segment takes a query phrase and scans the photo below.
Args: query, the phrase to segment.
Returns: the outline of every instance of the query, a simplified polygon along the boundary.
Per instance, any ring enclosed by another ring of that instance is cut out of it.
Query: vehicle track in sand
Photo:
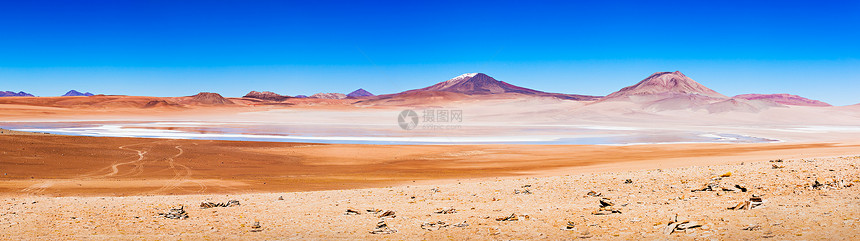
[[[190,182],[196,184],[200,188],[195,192],[201,193],[205,192],[207,189],[206,185],[199,181],[191,180],[192,173],[191,169],[185,165],[176,162],[176,158],[177,158],[184,154],[184,150],[181,147],[181,145],[177,145],[173,147],[180,152],[175,155],[164,159],[167,163],[170,170],[174,172],[173,178],[167,183],[160,188],[148,193],[158,194],[166,192],[174,189],[183,190],[182,184]]]
[[[162,142],[160,141],[156,141],[154,142],[149,142],[124,145],[117,148],[123,150],[128,150],[137,152],[138,158],[132,161],[122,162],[116,161],[109,166],[87,174],[80,175],[78,178],[83,180],[98,179],[115,176],[120,172],[119,167],[125,165],[138,163],[144,160],[147,153],[148,153],[147,148],[137,149],[131,149],[127,147]],[[36,194],[45,192],[49,188],[57,184],[69,183],[73,181],[58,181],[50,180],[34,184],[26,188],[19,190],[19,192],[25,193]],[[133,170],[142,169],[142,164],[138,164]],[[110,169],[110,172],[106,174],[94,174],[96,173],[100,173],[105,171]]]
[[[81,175],[80,174],[79,178],[86,179],[96,179],[108,177],[121,176],[125,175],[118,175],[120,172],[120,167],[126,165],[136,165],[131,171],[142,169],[142,161],[146,158],[146,154],[151,150],[152,146],[142,147],[144,148],[134,149],[130,148],[130,147],[143,145],[148,144],[153,144],[158,143],[164,141],[156,141],[152,142],[148,142],[125,145],[118,147],[119,150],[133,151],[137,153],[138,158],[134,160],[122,162],[118,161],[113,162],[112,164],[106,167],[90,173]],[[108,170],[110,171],[106,174],[97,174]]]
[[[185,152],[181,145],[175,145],[170,148],[178,152],[171,156],[163,158],[157,158],[152,156],[167,151],[159,147],[159,144],[169,143],[173,140],[158,140],[160,141],[138,143],[119,146],[118,149],[126,151],[131,151],[136,153],[137,157],[132,160],[126,161],[116,161],[105,167],[89,173],[80,175],[74,179],[85,180],[95,180],[113,178],[144,176],[144,167],[161,166],[158,164],[163,164],[167,168],[149,171],[152,172],[160,172],[166,170],[173,171],[173,176],[160,187],[143,193],[150,194],[163,194],[175,190],[182,192],[189,192],[185,188],[194,187],[197,189],[190,192],[202,193],[206,192],[208,188],[204,182],[192,179],[192,169],[176,160],[185,154]],[[35,194],[42,193],[53,186],[74,181],[72,180],[52,180],[36,183],[18,191],[20,192]],[[133,165],[130,169],[125,166]],[[190,143],[196,146],[197,143]],[[186,185],[191,182],[193,185]]]

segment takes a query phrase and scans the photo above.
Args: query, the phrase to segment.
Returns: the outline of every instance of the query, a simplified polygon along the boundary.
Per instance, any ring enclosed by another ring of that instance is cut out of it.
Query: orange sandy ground
[[[425,183],[444,182],[459,179],[529,175],[544,176],[575,172],[599,172],[716,164],[776,158],[797,158],[848,155],[860,153],[860,145],[827,143],[803,144],[792,143],[768,144],[696,144],[609,146],[535,145],[435,145],[413,146],[391,145],[339,145],[291,143],[88,137],[48,135],[0,135],[0,193],[7,195],[96,196],[126,196],[130,195],[248,193],[347,189],[388,186],[416,182]]]

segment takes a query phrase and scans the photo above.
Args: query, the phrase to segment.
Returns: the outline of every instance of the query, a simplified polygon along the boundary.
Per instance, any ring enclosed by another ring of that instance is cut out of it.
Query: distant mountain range
[[[34,97],[34,95],[21,91],[17,92],[7,91],[0,91],[0,97]]]
[[[89,92],[83,93],[82,93],[75,90],[70,90],[65,94],[61,96],[92,96],[95,95]]]
[[[347,94],[337,93],[319,93],[309,96],[299,95],[292,97],[268,91],[261,92],[252,91],[242,97],[247,101],[263,101],[284,102],[291,98],[342,99],[358,99],[355,104],[372,105],[419,105],[432,102],[437,103],[472,99],[536,97],[545,97],[568,100],[587,101],[591,104],[618,102],[633,103],[643,108],[659,111],[684,109],[699,110],[703,109],[711,112],[738,111],[755,112],[768,108],[794,106],[827,107],[831,104],[790,94],[746,94],[729,97],[705,86],[688,77],[679,71],[674,72],[657,72],[633,85],[623,88],[604,97],[598,96],[555,93],[545,92],[518,86],[501,81],[482,73],[473,73],[463,74],[427,87],[390,94],[377,96],[361,88]],[[170,104],[198,104],[213,105],[236,104],[216,93],[203,92],[177,103],[166,103]],[[0,91],[0,96],[33,97],[33,95],[25,92]],[[93,93],[71,90],[62,96],[93,96]],[[165,104],[157,101],[148,106],[161,106]]]

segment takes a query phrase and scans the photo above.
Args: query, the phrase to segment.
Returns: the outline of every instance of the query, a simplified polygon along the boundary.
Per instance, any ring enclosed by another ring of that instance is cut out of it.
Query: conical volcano
[[[697,95],[715,98],[729,98],[709,88],[708,88],[688,77],[679,71],[673,72],[658,72],[653,74],[647,78],[634,85],[626,87],[607,96],[607,99],[613,98],[634,96],[649,95],[682,94],[686,94]]]

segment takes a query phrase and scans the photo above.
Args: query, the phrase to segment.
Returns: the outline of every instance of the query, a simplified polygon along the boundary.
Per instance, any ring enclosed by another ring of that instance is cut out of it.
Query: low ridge
[[[309,97],[309,98],[328,99],[344,99],[348,97],[344,94],[340,93],[318,93]]]
[[[806,106],[824,107],[833,106],[829,104],[818,100],[814,100],[795,95],[787,94],[744,94],[742,95],[738,95],[732,98],[736,98],[750,100],[768,100],[785,105]]]
[[[287,99],[291,97],[287,96],[286,96],[275,93],[274,92],[266,91],[262,92],[252,91],[242,97],[247,98],[251,98],[263,100],[276,101],[282,101]]]

